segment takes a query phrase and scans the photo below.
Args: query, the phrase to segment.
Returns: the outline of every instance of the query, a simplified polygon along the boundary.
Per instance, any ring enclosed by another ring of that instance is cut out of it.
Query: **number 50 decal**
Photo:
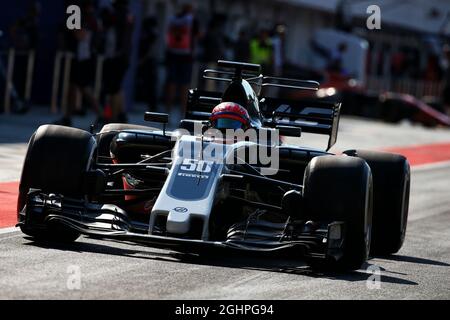
[[[203,173],[207,173],[211,172],[213,162],[194,159],[183,159],[183,162],[180,168],[184,171],[188,171],[192,172],[194,171]]]

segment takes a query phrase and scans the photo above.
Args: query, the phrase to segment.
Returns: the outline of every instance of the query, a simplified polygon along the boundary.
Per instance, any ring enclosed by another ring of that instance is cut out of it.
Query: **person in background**
[[[103,33],[103,53],[105,57],[103,68],[103,78],[104,92],[106,96],[105,115],[107,121],[120,122],[127,122],[127,118],[124,105],[124,95],[122,85],[125,75],[128,69],[131,50],[131,43],[134,20],[128,9],[128,0],[115,0],[111,8],[105,7],[102,11]]]
[[[249,39],[245,30],[241,29],[243,30],[240,30],[238,38],[234,46],[234,60],[240,62],[248,62],[250,57],[249,43]]]
[[[29,1],[25,15],[15,21],[10,27],[9,32],[12,47],[17,51],[30,53],[37,50],[39,39],[39,19],[41,12],[41,4],[37,1]],[[28,55],[22,55],[20,54],[15,56],[15,69],[13,82],[14,86],[11,93],[12,101],[12,111],[16,113],[24,113],[28,111],[30,101],[25,101],[19,96],[24,96],[28,64]]]
[[[10,34],[12,45],[15,49],[20,50],[32,50],[37,48],[38,41],[39,37],[39,18],[41,10],[40,2],[35,1],[30,1],[26,14],[22,17],[15,21],[15,23],[11,26],[10,30]]]
[[[93,91],[93,80],[95,77],[95,61],[94,57],[95,53],[95,37],[98,31],[98,22],[95,13],[95,8],[91,0],[86,0],[82,2],[82,26],[80,30],[66,30],[66,49],[72,52],[74,56],[71,63],[70,82],[68,105],[62,118],[54,123],[67,126],[72,126],[71,118],[76,107],[77,95],[81,94],[82,102],[84,97],[93,109],[97,116],[95,124],[96,126],[103,124],[102,112],[99,103],[95,97]]]
[[[216,64],[219,59],[223,59],[226,50],[225,45],[225,36],[221,29],[221,24],[217,20],[213,19],[209,22],[208,28],[206,32],[201,41],[201,44],[203,48],[203,52],[202,61],[211,67]]]
[[[344,56],[348,48],[347,43],[343,42],[339,43],[335,49],[329,49],[323,46],[316,41],[312,40],[311,42],[311,46],[313,50],[320,55],[326,60],[326,71],[331,74],[336,74],[342,76],[348,76],[348,72],[344,69],[343,60]]]
[[[402,77],[404,73],[406,62],[406,56],[403,50],[397,50],[391,57],[391,74],[394,79],[396,79]]]
[[[428,55],[427,62],[426,66],[424,71],[423,78],[426,81],[431,81],[433,82],[440,81],[443,75],[443,72],[439,63],[439,56],[436,54],[432,53]]]
[[[450,115],[450,45],[446,44],[443,49],[443,55],[445,60],[444,63],[444,75],[443,79],[444,83],[443,87],[442,98],[443,104],[447,114]]]
[[[250,45],[250,59],[251,63],[260,64],[262,68],[264,74],[272,74],[273,60],[273,46],[269,34],[268,30],[261,30],[258,37],[251,40]]]
[[[201,59],[203,66],[202,70],[205,69],[215,69],[217,65],[218,60],[224,59],[226,49],[225,36],[222,31],[222,25],[220,19],[214,18],[210,20],[207,31],[201,39],[200,44],[203,49]],[[206,81],[206,90],[211,91],[216,91],[218,87],[217,81]]]
[[[271,40],[273,48],[273,65],[274,69],[273,71],[275,76],[281,76],[283,72],[284,61],[285,53],[284,49],[285,39],[285,32],[286,28],[283,24],[279,24],[274,27],[273,34]]]
[[[179,13],[170,18],[168,28],[166,34],[166,51],[167,85],[166,102],[167,112],[171,113],[172,106],[174,102],[177,92],[180,94],[180,103],[182,107],[181,114],[184,115],[187,102],[187,93],[191,81],[192,73],[194,48],[195,42],[199,32],[198,28],[198,24],[193,13],[193,8],[191,4],[185,4]]]
[[[148,105],[148,111],[156,111],[158,100],[157,94],[158,74],[158,63],[155,50],[155,45],[158,39],[157,22],[156,17],[150,16],[143,19],[139,47],[139,62],[138,69],[137,86],[140,90],[140,94],[145,100]]]
[[[347,43],[343,42],[339,43],[336,50],[332,50],[328,61],[327,68],[328,71],[340,73],[341,75],[345,75],[348,73],[347,72],[344,67],[343,63],[343,59],[345,54],[346,53],[348,48]]]

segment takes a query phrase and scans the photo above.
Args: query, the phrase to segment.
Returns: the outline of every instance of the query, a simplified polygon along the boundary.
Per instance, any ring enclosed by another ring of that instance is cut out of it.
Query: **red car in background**
[[[312,92],[291,93],[291,98],[296,99],[315,99],[331,101],[342,101],[342,113],[347,114],[372,118],[381,119],[388,122],[395,123],[405,119],[428,126],[441,126],[450,127],[450,117],[442,111],[409,94],[390,92],[389,91],[380,93],[376,92],[371,92],[354,79],[334,73],[327,73],[318,91]]]

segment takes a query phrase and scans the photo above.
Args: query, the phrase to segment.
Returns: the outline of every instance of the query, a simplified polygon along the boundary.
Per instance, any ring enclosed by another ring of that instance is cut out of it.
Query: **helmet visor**
[[[244,128],[244,124],[240,121],[232,119],[226,118],[220,118],[216,120],[215,127],[218,129],[242,129]]]

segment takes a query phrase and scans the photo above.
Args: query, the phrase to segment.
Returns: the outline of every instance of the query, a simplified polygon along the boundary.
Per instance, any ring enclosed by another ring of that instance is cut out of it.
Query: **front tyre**
[[[31,188],[41,190],[45,193],[61,194],[65,196],[82,199],[85,195],[85,174],[89,167],[97,143],[90,133],[79,129],[55,125],[43,125],[33,134],[29,142],[20,180],[17,210],[19,222],[25,222],[26,218],[23,211],[28,193]],[[79,237],[79,233],[63,225],[52,223],[43,228],[37,228],[32,225],[22,224],[21,228],[22,232],[38,240],[43,240],[63,242],[70,242],[75,240]]]
[[[308,261],[313,268],[328,269],[346,271],[359,269],[363,263],[367,260],[370,248],[372,210],[372,178],[370,168],[364,160],[345,156],[327,156],[314,157],[306,168],[304,176],[304,188],[303,193],[308,217],[314,221],[343,221],[345,225],[344,245],[341,258],[336,261],[332,257],[322,258],[312,258]]]

